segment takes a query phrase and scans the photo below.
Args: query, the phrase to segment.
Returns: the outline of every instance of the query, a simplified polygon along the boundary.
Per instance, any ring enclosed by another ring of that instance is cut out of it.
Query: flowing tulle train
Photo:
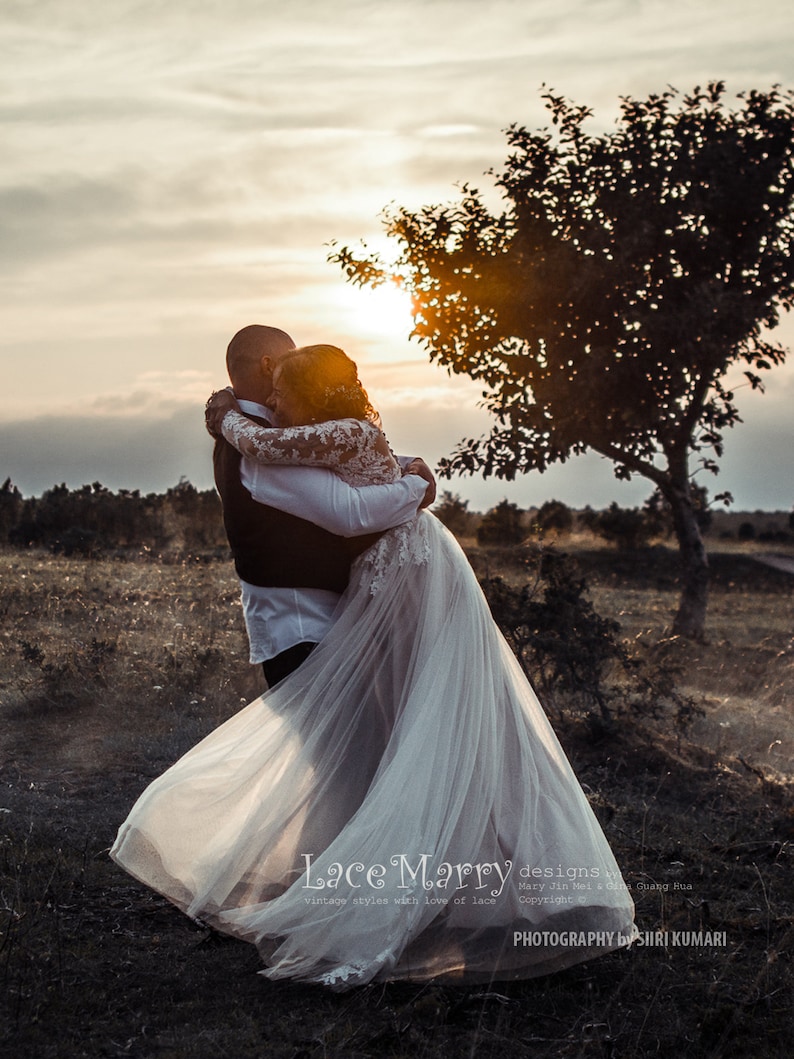
[[[457,543],[434,517],[423,513],[411,524],[391,531],[358,561],[332,630],[300,670],[244,709],[191,750],[143,793],[122,827],[111,855],[121,866],[194,917],[258,946],[270,978],[288,977],[345,988],[374,979],[432,978],[478,981],[542,975],[629,943],[634,938],[633,905],[615,859],[542,709],[492,618],[475,577]]]

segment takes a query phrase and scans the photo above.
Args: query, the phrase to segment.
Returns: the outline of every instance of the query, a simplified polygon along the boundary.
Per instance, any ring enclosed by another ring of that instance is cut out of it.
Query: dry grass
[[[591,593],[597,610],[615,616],[627,637],[658,646],[655,651],[678,669],[680,690],[697,696],[706,713],[693,722],[688,738],[728,760],[739,757],[781,780],[794,774],[794,598],[794,577],[770,571],[759,565],[756,571],[761,590],[753,587],[754,566],[735,582],[716,576],[710,600],[706,643],[701,644],[678,640],[667,640],[665,633],[678,600],[676,591],[658,589],[652,595],[640,587],[594,585]],[[732,552],[720,554],[720,570],[729,563]]]
[[[83,1056],[317,1059],[328,1056],[625,1057],[658,1055],[706,1057],[789,1056],[791,1040],[794,810],[784,768],[791,759],[792,645],[791,582],[735,553],[716,563],[708,645],[689,645],[663,637],[676,595],[669,562],[655,551],[625,563],[606,551],[579,554],[598,610],[621,621],[627,638],[652,642],[681,668],[683,682],[707,699],[708,716],[696,734],[705,746],[679,745],[663,732],[627,731],[622,739],[591,746],[571,731],[562,735],[631,886],[642,932],[704,928],[726,933],[726,945],[637,947],[543,980],[469,991],[404,985],[368,987],[343,996],[260,978],[253,948],[205,933],[110,863],[106,852],[133,799],[155,774],[259,690],[259,675],[249,670],[234,575],[226,563],[89,562],[7,551],[0,553],[3,613],[0,742],[3,766],[0,811],[0,1041],[13,1059]],[[775,732],[781,748],[763,747]]]
[[[241,622],[238,585],[228,564],[194,562],[166,565],[155,562],[86,561],[8,551],[0,553],[4,626],[2,641],[3,667],[0,688],[4,716],[11,721],[0,744],[11,759],[27,760],[35,749],[34,766],[81,772],[136,761],[153,753],[171,759],[261,691],[264,683],[247,663],[247,648]]]

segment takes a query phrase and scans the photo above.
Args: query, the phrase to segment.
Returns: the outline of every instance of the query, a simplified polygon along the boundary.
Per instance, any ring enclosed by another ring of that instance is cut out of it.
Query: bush
[[[516,504],[503,499],[500,503],[485,514],[477,531],[477,540],[479,544],[515,545],[521,542],[527,535],[522,523],[522,513]]]
[[[553,532],[561,535],[569,533],[573,527],[574,517],[570,508],[562,502],[555,500],[551,500],[544,503],[537,512],[536,523],[541,532]]]
[[[784,530],[774,529],[770,529],[760,533],[757,539],[761,542],[786,544],[790,543],[792,539],[792,535]]]
[[[592,534],[597,534],[597,525],[600,513],[592,509],[590,505],[586,505],[585,508],[578,512],[577,517],[577,524],[579,528],[589,530]]]
[[[99,534],[95,531],[78,526],[71,526],[50,543],[50,548],[53,554],[61,554],[68,557],[77,555],[86,558],[97,558],[102,555],[104,550],[102,540]]]
[[[459,537],[470,536],[472,531],[472,523],[477,517],[468,511],[468,501],[462,500],[460,496],[449,491],[443,491],[440,499],[432,509],[434,515],[454,534]]]
[[[605,539],[615,544],[621,550],[632,550],[647,542],[654,533],[656,527],[643,510],[636,509],[623,509],[614,501],[607,510],[599,513],[594,521],[593,530]]]
[[[109,672],[117,647],[117,640],[98,640],[93,636],[89,642],[74,641],[71,650],[59,657],[56,651],[48,654],[37,644],[33,644],[23,639],[18,642],[20,655],[34,674],[27,696],[27,708],[45,705],[49,707],[73,707],[100,688],[106,688],[109,683]]]
[[[559,707],[563,699],[588,714],[595,705],[603,719],[608,721],[611,717],[604,680],[606,670],[614,662],[625,663],[625,654],[617,639],[618,624],[597,614],[585,594],[585,582],[574,577],[570,564],[562,557],[545,553],[537,582],[515,589],[500,577],[486,579],[482,586],[494,617],[528,676],[539,689],[547,702]]]
[[[611,730],[617,718],[627,714],[658,717],[666,707],[673,707],[675,724],[682,731],[700,710],[693,700],[676,692],[674,672],[664,664],[630,656],[620,640],[620,624],[597,613],[587,595],[586,582],[577,576],[570,557],[547,549],[539,554],[535,581],[516,589],[499,577],[487,578],[480,582],[495,619],[530,681],[539,691],[546,707],[560,719],[566,714],[584,717],[594,734],[602,735]]]

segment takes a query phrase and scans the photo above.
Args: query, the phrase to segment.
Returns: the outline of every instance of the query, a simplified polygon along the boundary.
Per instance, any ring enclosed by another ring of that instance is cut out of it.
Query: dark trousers
[[[296,670],[305,661],[316,646],[314,642],[302,642],[287,649],[276,656],[263,662],[262,666],[269,689]]]

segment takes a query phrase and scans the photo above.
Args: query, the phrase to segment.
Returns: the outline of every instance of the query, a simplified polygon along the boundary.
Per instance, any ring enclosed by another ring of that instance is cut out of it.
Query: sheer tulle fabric
[[[130,873],[169,898],[189,915],[259,946],[269,978],[287,977],[344,988],[376,979],[455,979],[475,981],[527,977],[548,973],[628,943],[634,935],[633,907],[613,855],[538,701],[496,626],[472,571],[452,535],[430,514],[420,514],[414,523],[389,532],[359,560],[331,631],[300,670],[237,714],[189,752],[144,792],[120,831],[111,856]]]

